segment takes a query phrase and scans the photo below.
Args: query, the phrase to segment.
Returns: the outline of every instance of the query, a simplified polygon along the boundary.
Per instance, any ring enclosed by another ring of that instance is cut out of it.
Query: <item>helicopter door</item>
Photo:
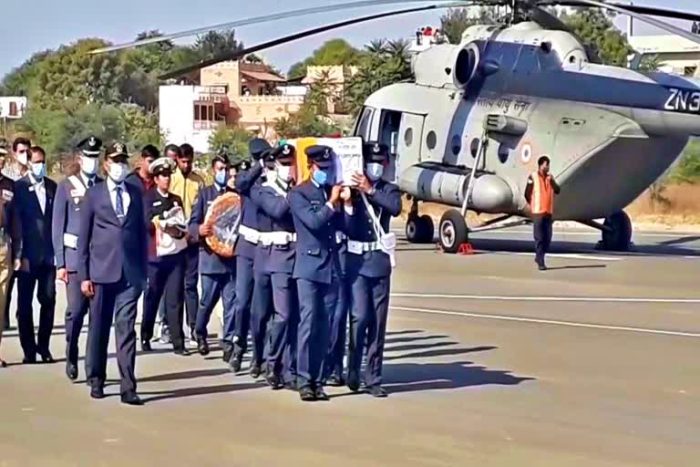
[[[421,162],[421,143],[423,139],[423,128],[425,116],[421,115],[403,112],[401,115],[398,131],[394,137],[396,151],[395,164],[395,170],[390,179],[394,179],[405,170],[412,166]]]

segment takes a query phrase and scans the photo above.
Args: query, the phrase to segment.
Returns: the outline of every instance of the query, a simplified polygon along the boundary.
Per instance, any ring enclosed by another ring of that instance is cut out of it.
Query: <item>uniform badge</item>
[[[162,201],[155,201],[153,204],[154,208],[155,207],[162,205]]]

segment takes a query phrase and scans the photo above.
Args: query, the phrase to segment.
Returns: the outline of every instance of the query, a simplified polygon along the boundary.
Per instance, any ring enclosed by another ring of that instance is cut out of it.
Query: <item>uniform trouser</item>
[[[77,364],[79,353],[79,340],[85,317],[88,311],[89,305],[89,300],[81,291],[81,285],[76,272],[68,272],[68,282],[66,285],[66,292],[67,304],[65,314],[66,346],[66,356],[68,363]],[[86,369],[88,364],[86,359]]]
[[[328,309],[332,310],[330,317],[329,346],[328,354],[324,366],[324,373],[323,377],[324,381],[333,375],[340,377],[343,375],[343,361],[345,354],[346,337],[348,321],[349,305],[349,287],[347,286],[345,278],[341,278],[334,285],[331,292],[327,294],[326,299]]]
[[[183,275],[184,261],[182,253],[161,257],[159,262],[148,262],[148,283],[144,298],[143,311],[140,333],[142,341],[150,341],[153,336],[154,328],[159,304],[162,297],[165,304],[173,348],[178,349],[184,348],[184,337],[182,328],[183,320]]]
[[[191,330],[195,329],[199,305],[198,284],[198,272],[199,250],[198,245],[190,245],[184,251],[184,297],[188,328]],[[160,320],[164,325],[169,327],[167,309],[164,300],[160,305],[158,312],[158,316]]]
[[[234,306],[236,295],[235,287],[236,283],[236,276],[232,273],[225,273],[223,274],[202,274],[201,278],[202,284],[202,292],[199,309],[197,314],[195,332],[197,336],[206,339],[208,335],[207,327],[213,310],[221,297],[224,311],[224,327],[222,339],[225,342],[230,342],[232,338],[235,324],[234,310]]]
[[[269,336],[269,343],[267,355],[267,361],[268,369],[276,375],[283,376],[288,381],[292,381],[295,373],[295,367],[292,363],[291,357],[295,354],[296,343],[291,340],[295,335],[293,328],[297,315],[296,285],[291,273],[273,273],[269,275],[272,289],[273,312],[269,322],[268,332]]]
[[[253,350],[252,363],[261,366],[265,356],[265,346],[267,337],[268,324],[273,311],[271,275],[262,273],[256,271],[254,277],[254,282],[251,309],[250,325],[252,338]]]
[[[382,381],[382,373],[383,355],[388,314],[390,289],[390,277],[371,278],[358,275],[351,280],[351,308],[350,315],[351,331],[348,366],[348,371],[359,375],[365,343],[367,341],[367,364],[365,370],[364,381],[368,387],[380,385]]]
[[[241,256],[236,257],[236,280],[234,310],[234,321],[235,325],[234,336],[234,341],[235,345],[240,352],[245,353],[247,349],[247,341],[251,323],[251,305],[254,288],[254,263],[253,259]]]
[[[8,307],[6,306],[6,302],[9,288],[8,287],[11,275],[12,275],[12,263],[9,245],[3,241],[0,245],[0,344],[2,340],[2,335],[5,328],[6,321],[9,317],[7,315]]]
[[[315,388],[322,385],[322,369],[328,350],[329,316],[334,307],[330,307],[327,298],[328,294],[333,293],[333,284],[326,284],[303,279],[297,279],[297,285],[299,300],[300,317],[298,329],[297,354],[297,384],[299,389],[311,387]]]
[[[544,265],[546,251],[548,251],[551,243],[552,235],[552,225],[553,223],[551,215],[536,215],[533,220],[533,230],[536,254],[535,260],[538,265]]]
[[[142,291],[140,287],[133,286],[123,278],[119,282],[107,284],[94,284],[95,294],[90,303],[90,314],[87,345],[87,359],[90,363],[87,373],[87,380],[92,387],[101,386],[105,384],[109,341],[112,323],[114,320],[117,359],[121,380],[121,394],[136,390],[135,368],[136,348],[136,337],[135,326],[137,311],[137,303]]]
[[[13,290],[15,286],[16,280],[16,274],[13,270],[13,265],[11,260],[10,262],[10,272],[7,285],[7,289],[5,301],[4,306],[5,319],[5,323],[3,329],[10,327],[11,323],[11,313],[10,309],[12,300],[12,296]],[[15,317],[16,320],[16,314]]]
[[[55,285],[56,271],[53,265],[43,264],[30,266],[30,271],[18,273],[18,327],[21,345],[26,357],[34,358],[37,352],[42,353],[48,352],[54,323],[55,303],[56,290]],[[33,316],[33,300],[35,288],[40,306],[40,319],[37,340],[35,336]]]

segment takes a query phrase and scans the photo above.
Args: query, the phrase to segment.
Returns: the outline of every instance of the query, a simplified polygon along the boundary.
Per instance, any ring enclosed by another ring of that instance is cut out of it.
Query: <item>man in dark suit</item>
[[[78,239],[78,274],[83,294],[91,298],[87,353],[90,364],[87,376],[92,398],[101,400],[104,396],[108,347],[111,327],[114,320],[118,364],[121,377],[121,402],[130,405],[141,405],[143,401],[137,396],[135,373],[136,341],[135,323],[137,312],[137,302],[146,285],[147,233],[144,217],[142,196],[137,187],[123,183],[129,171],[128,154],[124,145],[117,143],[107,148],[104,167],[108,176],[105,182],[96,185],[89,189],[83,204]]]
[[[393,235],[389,231],[390,218],[400,215],[402,207],[400,191],[397,186],[382,180],[383,169],[388,159],[388,148],[381,144],[366,144],[363,151],[366,173],[354,175],[354,180],[357,185],[350,200],[346,203],[345,212],[347,240],[347,277],[351,291],[351,332],[347,384],[352,391],[358,391],[360,386],[360,369],[366,341],[367,345],[367,362],[364,379],[368,393],[375,397],[387,397],[382,385],[382,364],[389,305],[392,258],[383,248],[382,236]]]
[[[78,173],[70,176],[59,183],[54,204],[52,233],[57,278],[66,285],[67,306],[65,312],[66,346],[66,375],[72,382],[78,378],[78,349],[79,339],[88,309],[89,301],[81,292],[77,272],[78,267],[77,246],[82,202],[88,189],[102,180],[97,174],[99,158],[102,141],[94,136],[90,136],[77,145],[80,151],[77,157],[80,169]],[[86,359],[86,365],[90,364]]]
[[[21,345],[24,352],[24,363],[29,364],[36,363],[37,352],[44,363],[54,363],[49,345],[54,322],[55,300],[55,285],[56,271],[54,265],[54,253],[52,243],[52,222],[53,204],[56,192],[56,183],[46,176],[45,153],[42,148],[35,146],[30,149],[30,169],[27,174],[16,182],[15,188],[16,206],[22,233],[20,249],[21,264],[18,276],[18,325]],[[37,291],[37,298],[40,304],[40,317],[38,339],[35,340],[32,303],[35,287]]]
[[[323,388],[322,371],[328,347],[330,312],[335,309],[335,304],[328,298],[337,295],[331,287],[339,282],[340,270],[336,233],[340,228],[340,219],[341,186],[330,186],[335,179],[331,148],[324,146],[310,146],[306,151],[311,171],[311,179],[291,190],[288,198],[297,235],[296,254],[293,276],[297,281],[297,288],[300,299],[297,350],[297,382],[300,398],[304,401],[329,400]]]

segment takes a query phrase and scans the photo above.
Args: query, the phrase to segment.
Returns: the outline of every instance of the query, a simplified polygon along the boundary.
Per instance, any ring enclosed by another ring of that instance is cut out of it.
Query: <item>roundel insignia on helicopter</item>
[[[523,163],[523,164],[527,164],[530,162],[532,155],[532,148],[530,144],[526,143],[522,146],[521,151],[521,159]]]

